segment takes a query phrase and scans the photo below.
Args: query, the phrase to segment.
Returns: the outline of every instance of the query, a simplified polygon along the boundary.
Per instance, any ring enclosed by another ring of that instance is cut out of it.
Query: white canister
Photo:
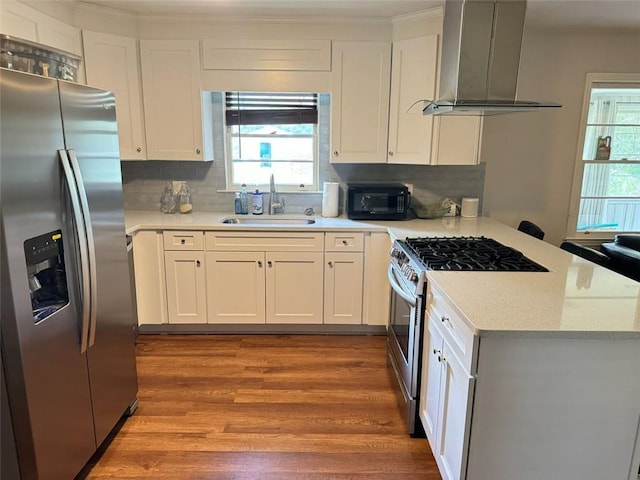
[[[478,216],[478,212],[479,200],[478,198],[468,197],[463,197],[461,204],[461,217],[473,218]]]
[[[339,188],[339,182],[324,182],[323,185],[322,208],[322,217],[338,217]]]

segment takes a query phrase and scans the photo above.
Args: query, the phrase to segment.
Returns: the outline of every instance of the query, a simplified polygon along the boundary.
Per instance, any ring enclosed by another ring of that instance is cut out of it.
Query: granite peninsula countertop
[[[528,257],[547,268],[550,272],[473,272],[433,271],[428,273],[429,281],[445,294],[476,335],[483,336],[519,336],[581,338],[628,338],[640,339],[640,283],[620,275],[486,217],[471,218],[451,217],[429,220],[379,221],[373,222],[355,221],[340,217],[336,218],[311,217],[317,221],[311,225],[279,225],[267,223],[259,226],[220,223],[223,218],[235,216],[229,213],[197,212],[186,215],[144,211],[126,211],[126,233],[133,234],[139,230],[228,230],[293,231],[306,230],[329,231],[386,231],[394,238],[422,236],[486,236],[519,250]],[[284,214],[273,218],[311,218],[300,215]]]

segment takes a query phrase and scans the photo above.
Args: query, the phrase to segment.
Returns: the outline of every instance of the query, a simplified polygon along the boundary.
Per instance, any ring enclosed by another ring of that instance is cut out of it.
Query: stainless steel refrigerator
[[[129,277],[124,221],[123,200],[114,96],[109,92],[59,80],[0,68],[0,176],[1,220],[0,233],[2,381],[2,468],[17,463],[21,480],[72,480],[124,415],[132,413],[137,404],[137,384],[134,345],[136,321],[134,317]],[[16,473],[5,473],[1,476],[13,480]]]

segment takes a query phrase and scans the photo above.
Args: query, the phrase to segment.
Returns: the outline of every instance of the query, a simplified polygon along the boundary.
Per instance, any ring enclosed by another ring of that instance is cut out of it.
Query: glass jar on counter
[[[178,194],[178,208],[179,212],[184,214],[191,213],[193,208],[191,192],[190,193],[189,187],[186,182],[183,182],[180,190]]]
[[[176,198],[173,191],[173,187],[171,182],[167,182],[162,193],[160,201],[160,211],[163,213],[176,213]]]

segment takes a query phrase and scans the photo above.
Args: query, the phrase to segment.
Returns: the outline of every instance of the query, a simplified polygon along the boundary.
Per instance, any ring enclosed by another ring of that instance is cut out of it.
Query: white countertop
[[[452,217],[430,220],[420,220],[363,222],[340,218],[315,217],[316,223],[312,225],[239,225],[218,223],[223,217],[235,216],[229,213],[197,212],[186,215],[144,211],[126,211],[127,234],[131,234],[138,230],[187,229],[231,229],[280,231],[308,229],[327,231],[344,230],[375,231],[388,231],[393,238],[424,236],[486,236],[519,250],[532,260],[548,268],[550,272],[470,272],[436,271],[429,272],[429,280],[444,293],[475,333],[481,336],[498,335],[539,336],[640,338],[640,283],[620,275],[486,217],[470,218]],[[289,218],[296,215],[277,215]]]

